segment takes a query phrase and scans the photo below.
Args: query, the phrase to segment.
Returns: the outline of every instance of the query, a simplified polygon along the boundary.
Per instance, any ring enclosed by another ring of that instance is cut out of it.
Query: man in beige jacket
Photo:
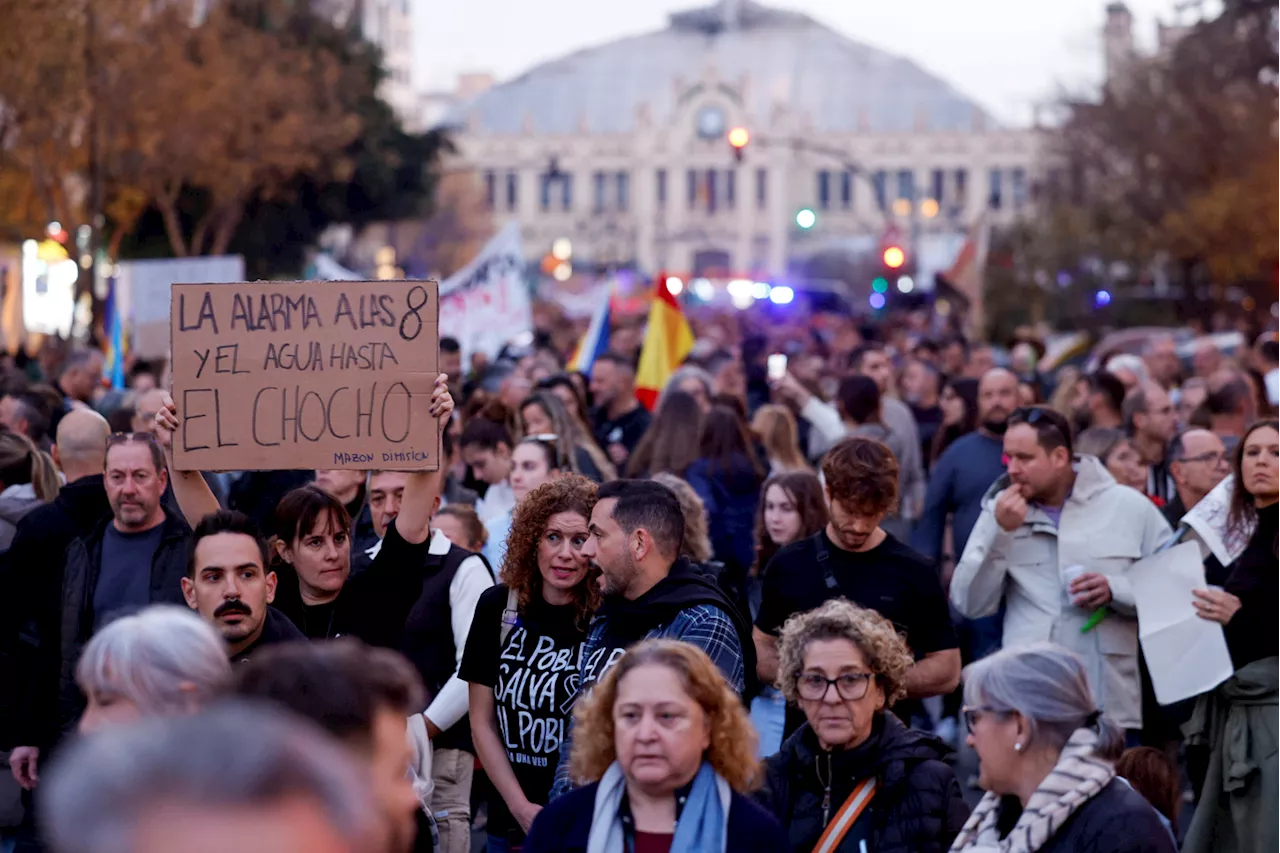
[[[1016,411],[1003,438],[1009,473],[996,482],[983,500],[983,509],[955,572],[950,589],[951,602],[966,618],[992,616],[1005,603],[1004,648],[1050,640],[1083,656],[1100,707],[1120,726],[1133,731],[1142,728],[1136,610],[1127,570],[1134,562],[1155,552],[1172,534],[1156,505],[1138,491],[1118,484],[1094,456],[1073,456],[1070,428],[1063,416],[1044,407]]]

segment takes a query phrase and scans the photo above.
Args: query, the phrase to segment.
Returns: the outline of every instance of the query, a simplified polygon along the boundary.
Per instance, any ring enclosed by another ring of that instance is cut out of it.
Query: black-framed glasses
[[[968,733],[972,734],[977,721],[985,714],[995,714],[1002,717],[1006,716],[1012,712],[1000,710],[989,706],[980,706],[970,707],[966,706],[962,708],[962,716]]]
[[[871,681],[875,676],[871,673],[844,673],[833,679],[817,672],[806,672],[799,675],[796,682],[800,698],[810,701],[824,700],[830,687],[834,685],[840,698],[846,701],[853,701],[861,699],[866,695]]]

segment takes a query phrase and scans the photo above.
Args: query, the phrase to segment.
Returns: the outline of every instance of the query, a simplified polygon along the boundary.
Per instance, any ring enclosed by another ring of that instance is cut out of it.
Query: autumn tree
[[[1087,316],[1099,288],[1121,295],[1151,294],[1157,281],[1183,292],[1183,318],[1204,311],[1198,297],[1207,294],[1220,301],[1232,289],[1274,293],[1277,259],[1277,105],[1274,7],[1248,0],[1229,0],[1218,17],[1199,23],[1167,51],[1152,57],[1138,57],[1094,99],[1067,102],[1065,123],[1054,133],[1053,166],[1042,188],[1031,234],[1001,236],[1014,245],[1016,262],[1005,288],[1025,291],[1016,301],[1025,306],[1030,295],[1049,310]]]

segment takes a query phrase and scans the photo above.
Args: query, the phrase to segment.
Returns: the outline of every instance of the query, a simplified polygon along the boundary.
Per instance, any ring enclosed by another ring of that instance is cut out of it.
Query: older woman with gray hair
[[[232,674],[226,645],[215,629],[191,611],[172,606],[153,606],[113,621],[93,636],[76,666],[76,680],[88,702],[78,726],[83,733],[143,718],[191,714],[229,689]]]
[[[969,814],[953,771],[945,762],[952,750],[936,737],[906,728],[887,708],[906,695],[906,677],[914,656],[889,619],[842,599],[831,600],[811,611],[790,617],[781,630],[778,688],[804,711],[807,723],[783,743],[780,752],[767,760],[765,785],[759,798],[788,830],[791,852],[857,853],[863,851],[914,853],[946,850]]]
[[[1174,853],[1176,846],[1154,809],[1136,792],[1117,777],[1107,755],[1119,752],[1122,731],[1098,711],[1082,659],[1072,652],[1045,642],[1002,651],[974,664],[966,671],[964,717],[969,730],[968,741],[980,758],[979,785],[987,791],[951,848],[968,853],[1032,853],[1036,851],[1106,853]]]

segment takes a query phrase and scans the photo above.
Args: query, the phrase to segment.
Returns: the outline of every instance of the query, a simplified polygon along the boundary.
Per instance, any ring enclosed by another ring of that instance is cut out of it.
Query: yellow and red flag
[[[667,286],[665,273],[659,273],[651,303],[647,327],[637,370],[636,396],[646,409],[653,411],[659,395],[672,373],[680,366],[693,348],[694,336],[678,302]]]

